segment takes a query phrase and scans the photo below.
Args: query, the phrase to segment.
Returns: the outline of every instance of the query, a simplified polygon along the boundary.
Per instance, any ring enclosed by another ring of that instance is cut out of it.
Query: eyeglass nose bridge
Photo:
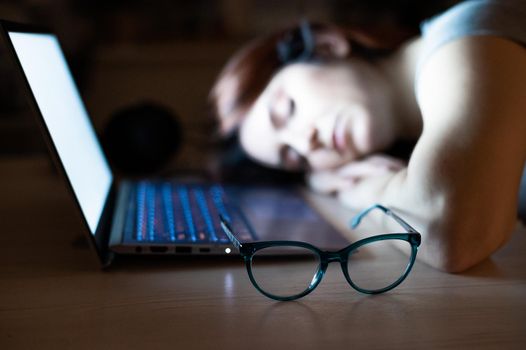
[[[335,262],[340,262],[340,263],[344,262],[345,258],[340,252],[333,252],[325,251],[324,253],[323,251],[322,261],[323,261],[328,264],[328,263]]]

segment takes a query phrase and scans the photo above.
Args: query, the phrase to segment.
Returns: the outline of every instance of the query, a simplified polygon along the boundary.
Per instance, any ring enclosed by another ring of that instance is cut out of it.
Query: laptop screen
[[[78,91],[76,87],[57,39],[53,34],[10,32],[8,33],[54,144],[92,234],[96,231],[112,181],[112,174]]]

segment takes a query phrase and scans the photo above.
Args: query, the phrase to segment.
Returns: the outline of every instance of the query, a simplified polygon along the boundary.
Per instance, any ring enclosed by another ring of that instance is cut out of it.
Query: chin
[[[355,158],[351,160],[355,160],[361,158],[386,149],[389,143],[377,137],[368,136],[370,137],[363,138],[360,142],[355,143],[357,153],[358,152],[359,156],[353,157]]]

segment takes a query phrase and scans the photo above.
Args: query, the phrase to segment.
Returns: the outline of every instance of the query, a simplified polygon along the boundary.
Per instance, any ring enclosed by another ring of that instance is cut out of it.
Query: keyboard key
[[[168,182],[158,182],[140,181],[134,188],[131,195],[124,227],[126,237],[132,237],[139,242],[160,243],[175,242],[179,243],[184,242],[213,243],[213,242],[230,243],[220,226],[219,214],[230,222],[239,234],[239,239],[247,241],[253,239],[252,231],[241,213],[228,199],[222,187],[218,185],[209,185],[183,184]]]

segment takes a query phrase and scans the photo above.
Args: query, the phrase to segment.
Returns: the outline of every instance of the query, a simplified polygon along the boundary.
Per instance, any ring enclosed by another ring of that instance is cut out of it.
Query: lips
[[[349,137],[346,126],[347,126],[347,119],[340,115],[336,120],[332,136],[333,146],[336,151],[341,154],[348,151],[349,145]]]

